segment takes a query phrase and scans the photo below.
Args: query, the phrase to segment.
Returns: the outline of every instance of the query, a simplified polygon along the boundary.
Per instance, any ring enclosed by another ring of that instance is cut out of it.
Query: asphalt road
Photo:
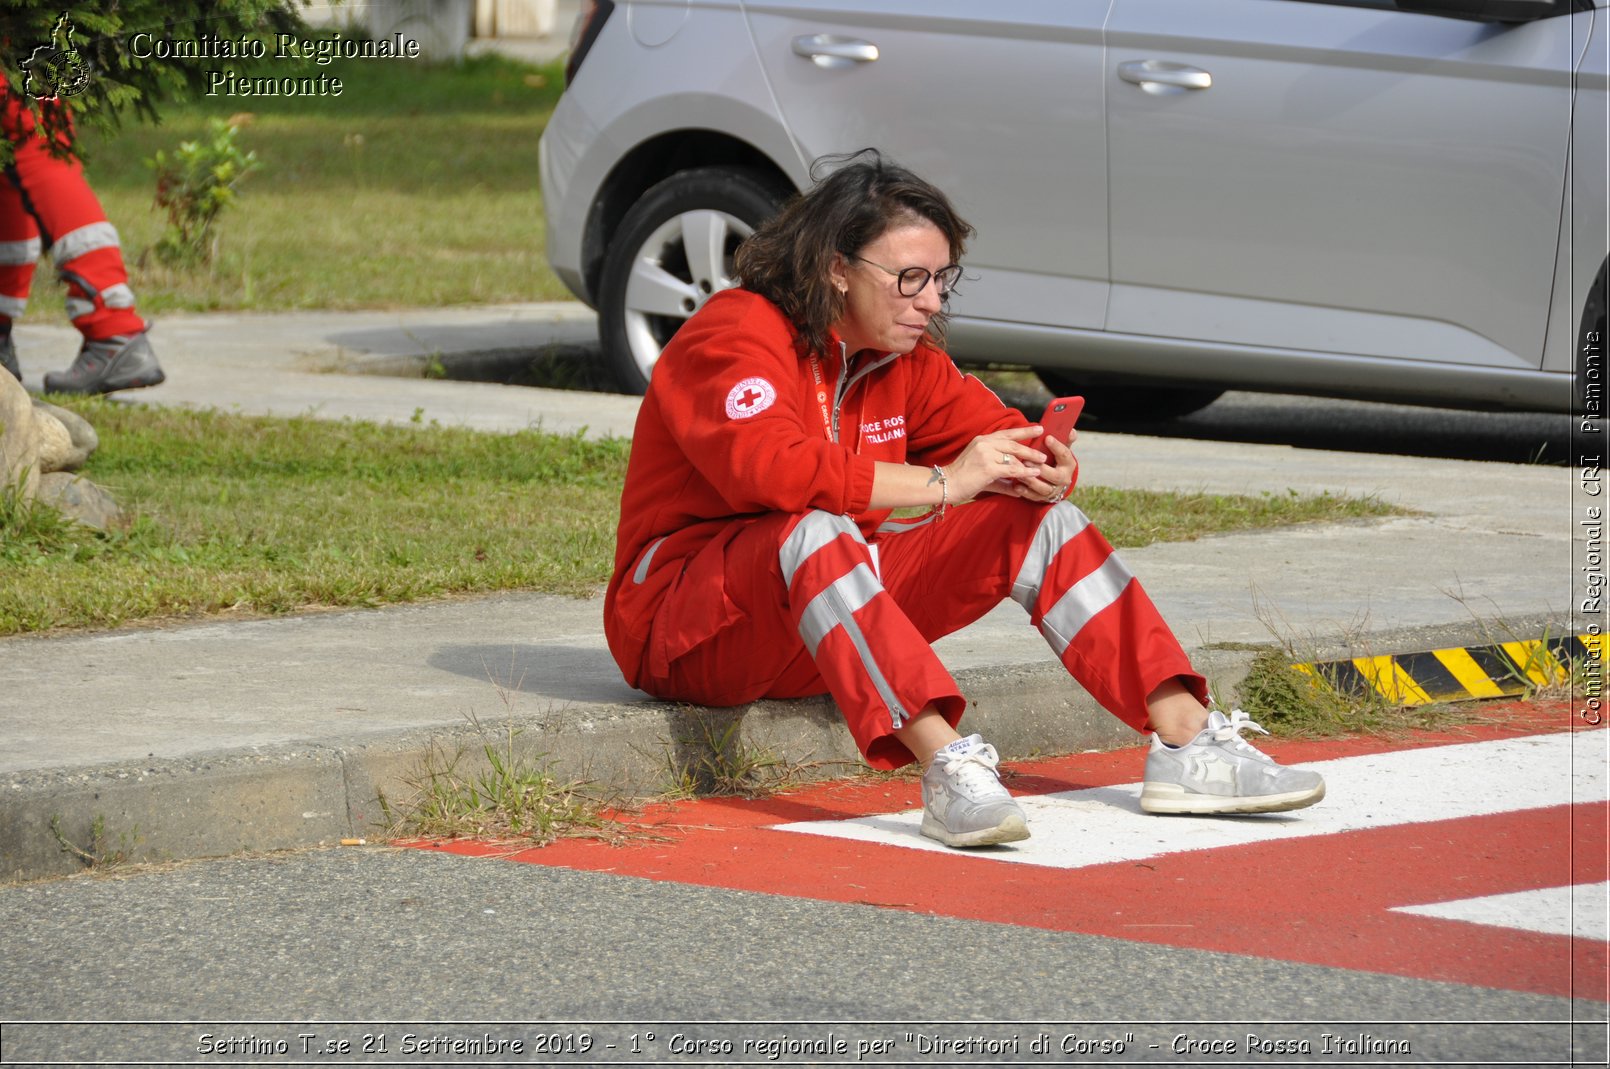
[[[394,1057],[404,1034],[531,1036],[531,1027],[428,1026],[425,1022],[563,1022],[596,1037],[590,1063],[639,1062],[666,1055],[666,1030],[730,1038],[838,1034],[859,1037],[1018,1035],[1024,1048],[1039,1031],[1113,1041],[1136,1035],[1121,1059],[1224,1064],[1203,1050],[1181,1058],[1170,1050],[1180,1034],[1204,1041],[1267,1035],[1374,1034],[1413,1042],[1417,1056],[1490,1064],[1567,1064],[1573,1051],[1602,1058],[1603,1005],[896,911],[404,850],[348,847],[263,858],[201,862],[128,876],[63,880],[0,889],[0,929],[6,933],[0,983],[5,1065],[119,1060],[338,1064],[358,1057],[297,1058],[299,1032],[353,1042],[387,1031]],[[198,1049],[205,1035],[285,1039],[286,1057],[204,1056]],[[180,1022],[158,1027],[15,1024],[85,1021]],[[628,1037],[651,1031],[660,1045],[634,1058]],[[724,1064],[741,1058],[666,1057],[660,1064]],[[453,1059],[412,1057],[392,1064],[446,1064]],[[748,1022],[701,1029],[687,1022]],[[1383,1064],[1378,1058],[1350,1057],[1341,1063]]]

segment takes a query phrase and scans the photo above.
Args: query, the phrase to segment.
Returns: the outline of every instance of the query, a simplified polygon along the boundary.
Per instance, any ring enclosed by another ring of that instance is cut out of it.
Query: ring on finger
[[[1002,453],[1000,456],[1000,463],[1004,465],[1010,464],[1012,459],[1008,454]]]

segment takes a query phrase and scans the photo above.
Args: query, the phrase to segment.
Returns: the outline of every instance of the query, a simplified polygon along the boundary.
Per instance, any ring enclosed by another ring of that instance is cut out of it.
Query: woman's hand
[[[1046,454],[1028,444],[1040,437],[1043,431],[1038,425],[1006,429],[975,437],[946,469],[949,480],[950,501],[956,503],[971,500],[986,491],[1012,493],[1027,480],[1038,480],[1044,463],[1049,459]]]
[[[1078,463],[1069,445],[1049,436],[1043,442],[1051,463],[1039,463],[1033,472],[1025,471],[1021,475],[1000,480],[986,490],[1010,495],[1037,502],[1055,502],[1064,499],[1077,480]],[[1070,429],[1070,438],[1076,440],[1078,431]]]
[[[1027,443],[1038,440],[1044,431],[1038,426],[1004,429],[974,438],[954,461],[944,466],[943,481],[930,469],[911,464],[876,461],[869,505],[873,509],[964,503],[985,492],[1001,493],[1041,502],[1061,500],[1077,476],[1077,463],[1069,447],[1052,439],[1045,440],[1049,455]]]
[[[1018,481],[1018,496],[1029,500],[1055,502],[1064,499],[1078,479],[1078,462],[1071,449],[1071,441],[1066,444],[1048,435],[1044,444],[1054,460],[1054,465],[1041,465],[1037,476]],[[1070,439],[1077,440],[1077,430],[1069,430]]]

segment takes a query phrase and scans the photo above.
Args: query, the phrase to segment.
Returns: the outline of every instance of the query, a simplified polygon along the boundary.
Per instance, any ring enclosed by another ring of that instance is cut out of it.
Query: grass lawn
[[[28,515],[0,506],[0,635],[63,628],[94,628],[207,614],[273,614],[320,607],[363,606],[512,588],[581,596],[602,589],[611,568],[619,495],[629,448],[626,440],[591,441],[536,432],[497,434],[431,426],[405,427],[153,408],[83,398],[69,403],[95,425],[103,443],[84,471],[137,515],[131,530],[104,536],[63,525],[44,509]],[[1120,491],[1094,487],[1077,490],[1076,498],[1119,546],[1290,523],[1370,517],[1393,511],[1375,501],[1289,494],[1248,497]]]
[[[281,76],[323,71],[343,79],[341,97],[208,97],[166,108],[161,126],[129,123],[112,137],[85,132],[89,176],[122,239],[140,309],[149,315],[171,310],[357,308],[565,299],[570,296],[546,264],[538,169],[538,138],[563,86],[560,66],[533,67],[492,55],[454,64],[358,59],[309,69],[291,61],[267,62],[260,72]],[[144,254],[162,235],[166,218],[153,206],[154,178],[144,159],[204,133],[208,119],[251,114],[238,139],[262,164],[240,184],[238,200],[219,217],[217,257],[211,268],[171,271]],[[37,285],[43,298],[48,279],[42,274]]]

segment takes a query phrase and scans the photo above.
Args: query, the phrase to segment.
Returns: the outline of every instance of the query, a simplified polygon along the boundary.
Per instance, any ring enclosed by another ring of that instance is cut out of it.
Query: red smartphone
[[[1044,441],[1045,437],[1054,437],[1065,445],[1069,445],[1070,435],[1084,407],[1085,401],[1082,395],[1053,399],[1048,404],[1040,421],[1044,434],[1033,443],[1035,448],[1050,455]]]

